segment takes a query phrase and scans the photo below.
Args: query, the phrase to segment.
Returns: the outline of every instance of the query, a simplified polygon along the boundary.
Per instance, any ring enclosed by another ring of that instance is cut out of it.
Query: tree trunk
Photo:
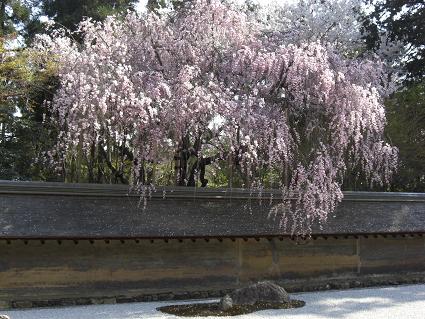
[[[6,34],[6,0],[1,0],[0,9],[0,38],[4,37]],[[2,43],[1,43],[2,45],[4,44]]]

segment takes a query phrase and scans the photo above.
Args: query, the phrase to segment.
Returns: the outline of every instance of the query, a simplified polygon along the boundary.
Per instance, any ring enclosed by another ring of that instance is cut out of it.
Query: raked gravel
[[[332,291],[296,294],[292,294],[293,298],[307,301],[304,307],[295,309],[267,310],[245,315],[230,317],[207,317],[210,319],[214,318],[255,319],[265,318],[280,319],[298,319],[302,318],[315,319],[333,319],[337,318],[352,319],[425,319],[425,285],[415,285],[401,286],[367,289],[355,289],[340,291]],[[137,319],[146,318],[163,319],[180,318],[175,316],[161,313],[156,310],[157,307],[170,304],[180,304],[189,302],[176,302],[168,301],[164,302],[130,303],[126,304],[80,306],[60,308],[45,308],[22,310],[0,311],[0,314],[7,314],[12,319]]]

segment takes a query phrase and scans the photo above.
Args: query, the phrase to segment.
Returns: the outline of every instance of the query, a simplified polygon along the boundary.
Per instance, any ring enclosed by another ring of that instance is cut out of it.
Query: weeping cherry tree
[[[288,42],[280,33],[264,29],[257,19],[251,18],[240,10],[216,0],[190,2],[178,10],[159,16],[153,13],[140,14],[130,13],[123,18],[109,17],[103,23],[87,20],[78,27],[84,41],[78,43],[64,30],[40,37],[34,47],[56,62],[60,88],[49,105],[61,128],[58,146],[48,154],[64,170],[77,159],[86,163],[103,160],[122,181],[126,182],[121,162],[113,161],[111,150],[122,153],[131,164],[131,183],[144,194],[155,185],[155,176],[161,164],[174,162],[174,184],[184,186],[207,186],[205,170],[221,160],[244,177],[244,188],[262,188],[259,171],[277,171],[282,198],[270,213],[279,218],[282,227],[297,235],[309,233],[314,222],[323,223],[342,198],[341,185],[345,172],[352,167],[359,167],[371,184],[388,182],[397,163],[397,149],[384,142],[383,135],[386,122],[383,101],[389,85],[381,61],[344,57],[328,43],[319,40],[299,43]]]

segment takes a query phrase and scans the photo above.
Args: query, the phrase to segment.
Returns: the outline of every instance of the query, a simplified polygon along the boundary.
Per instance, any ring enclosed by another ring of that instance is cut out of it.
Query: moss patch
[[[156,309],[164,313],[187,317],[194,316],[233,316],[251,313],[257,311],[261,310],[274,309],[285,309],[296,308],[304,306],[306,302],[299,300],[292,300],[287,303],[257,303],[253,305],[235,305],[230,309],[226,311],[221,310],[218,303],[199,303],[195,304],[175,305],[165,306]]]

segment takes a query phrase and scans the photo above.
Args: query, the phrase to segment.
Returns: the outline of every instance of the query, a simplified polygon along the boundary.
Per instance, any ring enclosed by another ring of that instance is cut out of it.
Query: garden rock
[[[236,305],[252,305],[258,302],[269,303],[286,303],[290,301],[288,293],[281,287],[271,282],[265,281],[248,286],[244,288],[238,289],[233,292],[229,295],[227,295],[221,299],[220,304],[222,308],[226,307],[231,304],[231,306]]]

